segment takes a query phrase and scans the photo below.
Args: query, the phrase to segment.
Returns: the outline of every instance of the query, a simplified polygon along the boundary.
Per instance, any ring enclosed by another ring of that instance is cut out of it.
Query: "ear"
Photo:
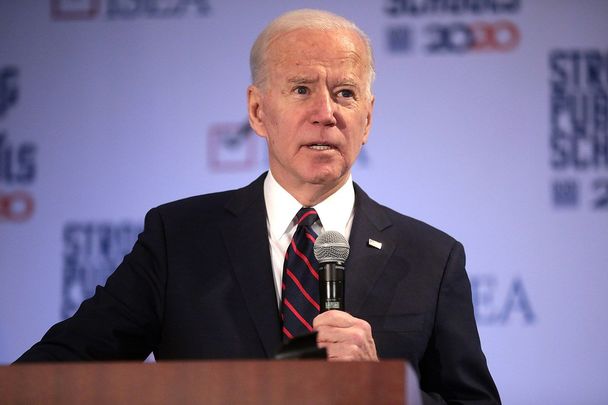
[[[257,135],[262,137],[266,137],[266,131],[264,123],[264,113],[262,107],[262,102],[263,96],[262,91],[258,87],[254,85],[250,85],[247,91],[248,113],[249,122],[251,127]]]
[[[372,95],[370,98],[368,106],[368,110],[366,118],[366,122],[364,131],[364,135],[362,141],[362,145],[366,143],[368,139],[369,134],[371,127],[372,120],[372,116],[375,99],[376,98]]]

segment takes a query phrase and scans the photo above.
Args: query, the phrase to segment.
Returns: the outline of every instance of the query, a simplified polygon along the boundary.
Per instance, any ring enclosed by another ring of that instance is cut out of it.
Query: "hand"
[[[313,329],[318,332],[317,339],[317,344],[319,348],[326,348],[329,361],[378,361],[375,345],[372,335],[371,326],[366,321],[356,318],[345,312],[336,310],[331,310],[318,315],[313,321]]]

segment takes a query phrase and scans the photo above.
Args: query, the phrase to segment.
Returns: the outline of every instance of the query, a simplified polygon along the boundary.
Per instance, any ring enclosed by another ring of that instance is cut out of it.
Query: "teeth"
[[[325,145],[320,145],[316,144],[314,145],[309,145],[308,147],[312,149],[321,151],[326,150],[332,149],[331,148],[331,146]]]

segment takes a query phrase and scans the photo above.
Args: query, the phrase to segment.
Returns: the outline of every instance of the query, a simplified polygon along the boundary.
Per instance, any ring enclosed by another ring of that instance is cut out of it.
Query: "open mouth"
[[[306,146],[310,149],[311,149],[319,151],[322,151],[334,149],[334,147],[330,145],[326,144],[311,144]]]

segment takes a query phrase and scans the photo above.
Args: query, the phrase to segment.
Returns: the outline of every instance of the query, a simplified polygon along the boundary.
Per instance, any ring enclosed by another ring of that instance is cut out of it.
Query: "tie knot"
[[[296,215],[297,219],[297,225],[300,226],[300,225],[305,226],[310,226],[319,219],[317,212],[314,208],[308,208],[302,207]]]

